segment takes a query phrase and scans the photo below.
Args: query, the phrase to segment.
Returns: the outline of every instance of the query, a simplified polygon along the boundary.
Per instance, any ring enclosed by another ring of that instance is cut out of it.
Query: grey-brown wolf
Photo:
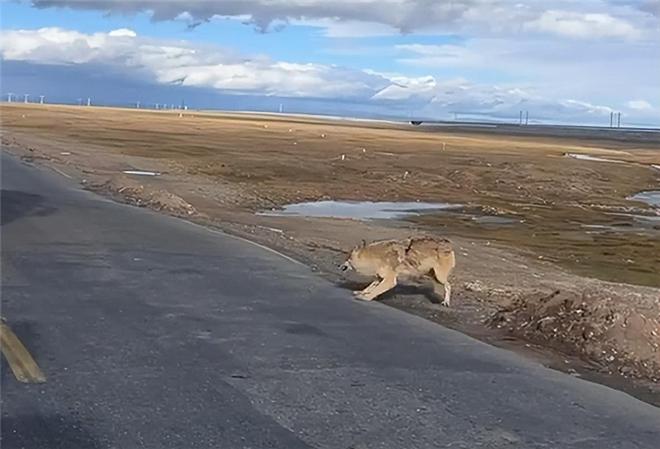
[[[365,300],[372,300],[395,287],[399,278],[411,278],[416,279],[427,277],[433,281],[435,293],[444,299],[442,304],[446,306],[450,305],[451,286],[447,279],[455,266],[455,256],[451,243],[443,238],[419,237],[402,240],[390,240],[378,241],[368,244],[364,242],[352,250],[348,258],[341,266],[342,270],[352,269],[361,274],[368,276],[374,276],[378,278],[363,290],[354,292],[357,298]],[[440,293],[440,284],[444,285],[444,298]]]

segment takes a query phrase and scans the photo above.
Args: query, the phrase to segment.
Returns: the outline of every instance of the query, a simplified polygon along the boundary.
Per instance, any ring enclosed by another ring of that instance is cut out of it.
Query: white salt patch
[[[570,153],[566,153],[565,156],[576,159],[582,160],[602,162],[619,163],[626,163],[625,161],[610,159],[602,158],[594,156],[583,154]]]

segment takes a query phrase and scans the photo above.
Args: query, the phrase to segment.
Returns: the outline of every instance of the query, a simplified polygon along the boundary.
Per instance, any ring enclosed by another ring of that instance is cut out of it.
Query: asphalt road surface
[[[354,301],[349,293],[312,274],[310,270],[262,248],[167,216],[111,202],[81,189],[47,169],[33,167],[2,154],[2,315],[32,354],[48,379],[42,384],[20,384],[2,360],[2,449],[173,448],[357,448],[650,448],[660,448],[660,410],[620,392],[559,373],[437,325],[379,304]]]

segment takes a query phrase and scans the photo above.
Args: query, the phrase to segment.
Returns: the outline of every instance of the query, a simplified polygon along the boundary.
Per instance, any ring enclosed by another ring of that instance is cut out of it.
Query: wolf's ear
[[[360,247],[362,248],[366,247],[367,243],[365,239],[362,239],[361,242]]]

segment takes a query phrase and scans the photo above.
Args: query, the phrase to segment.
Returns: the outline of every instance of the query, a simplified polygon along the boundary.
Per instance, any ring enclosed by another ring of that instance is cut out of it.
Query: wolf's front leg
[[[395,275],[392,275],[385,278],[376,286],[371,290],[365,294],[362,294],[356,297],[365,300],[370,301],[384,293],[394,288],[397,284],[397,280]]]
[[[374,281],[361,291],[359,290],[353,291],[354,296],[363,296],[367,294],[377,286],[381,281],[380,279],[377,279]]]

